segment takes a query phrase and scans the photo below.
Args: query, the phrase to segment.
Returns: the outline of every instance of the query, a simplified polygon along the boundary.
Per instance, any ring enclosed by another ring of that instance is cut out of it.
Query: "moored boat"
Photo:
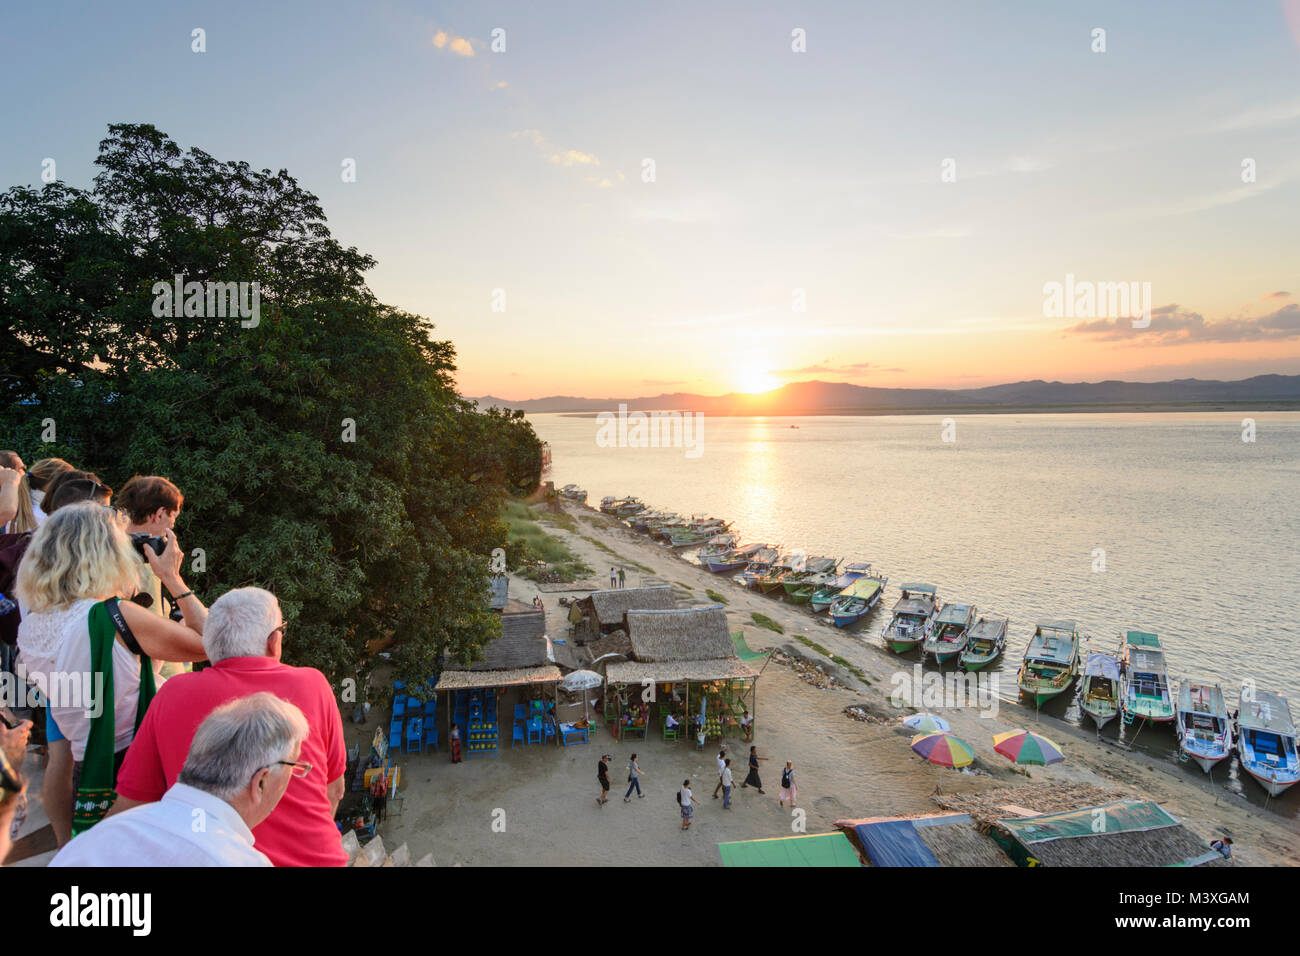
[[[645,509],[645,505],[636,497],[618,498],[611,496],[605,496],[601,501],[599,509],[602,513],[619,517],[625,517]]]
[[[1220,685],[1210,682],[1183,680],[1179,686],[1176,729],[1178,735],[1180,750],[1199,765],[1208,774],[1215,764],[1227,758],[1231,752],[1232,744],[1231,724],[1225,698]]]
[[[575,484],[570,483],[565,485],[559,492],[561,496],[567,500],[571,500],[580,503],[585,503],[587,496],[586,490],[581,488]]]
[[[701,551],[700,564],[707,570],[713,573],[719,573],[744,569],[748,567],[755,555],[765,550],[765,545],[758,543],[751,543],[737,546],[719,555],[705,555]]]
[[[958,656],[960,666],[967,671],[977,671],[997,660],[1003,653],[1009,621],[1008,617],[996,615],[981,616],[969,630],[967,645]]]
[[[720,519],[713,519],[706,523],[682,528],[670,529],[668,536],[668,544],[674,548],[686,548],[705,544],[713,538],[726,532],[730,525]]]
[[[832,602],[829,609],[830,615],[837,628],[843,628],[854,624],[867,614],[880,600],[887,579],[876,574],[867,574],[843,589]]]
[[[807,560],[805,551],[796,550],[781,555],[770,567],[767,571],[757,577],[754,585],[763,593],[769,593],[781,587],[782,580],[786,576],[803,570]]]
[[[856,562],[848,565],[841,571],[815,589],[809,597],[810,608],[815,612],[819,612],[827,610],[838,593],[854,582],[870,573],[871,567],[870,562]]]
[[[1261,691],[1248,684],[1241,691],[1237,716],[1237,746],[1241,764],[1272,796],[1277,796],[1300,780],[1300,759],[1297,755],[1297,732],[1285,697],[1270,691]]]
[[[719,556],[733,550],[738,542],[737,535],[728,532],[710,537],[696,555],[702,562],[705,558]]]
[[[780,583],[787,596],[793,598],[811,583],[815,584],[812,590],[808,591],[804,599],[808,599],[816,588],[834,578],[838,559],[817,556],[808,558],[802,570],[786,575]]]
[[[1022,693],[1032,697],[1036,706],[1059,695],[1071,685],[1078,672],[1080,659],[1079,646],[1080,640],[1073,621],[1045,621],[1038,624],[1027,648],[1017,678],[1018,685]]]
[[[923,652],[928,655],[933,655],[938,663],[942,664],[955,658],[966,648],[969,638],[969,632],[975,621],[976,609],[974,605],[946,603],[933,621],[923,643]]]
[[[893,653],[905,653],[914,649],[921,644],[938,607],[937,589],[932,585],[924,583],[906,583],[902,585],[902,595],[892,609],[890,622],[882,629],[882,637]]]
[[[740,576],[741,583],[746,587],[757,588],[759,580],[769,572],[774,564],[782,556],[778,545],[764,548],[756,552],[745,566]]]
[[[1128,631],[1121,641],[1121,706],[1125,723],[1131,723],[1140,718],[1159,723],[1168,723],[1175,719],[1175,707],[1168,676],[1164,652],[1157,635],[1148,632]]]
[[[1080,707],[1095,723],[1099,731],[1120,712],[1120,665],[1117,658],[1103,653],[1090,653],[1085,664],[1080,687]]]

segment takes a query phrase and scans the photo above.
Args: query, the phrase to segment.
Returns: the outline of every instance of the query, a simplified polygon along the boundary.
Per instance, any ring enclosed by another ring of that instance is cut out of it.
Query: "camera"
[[[141,532],[130,534],[131,543],[142,559],[147,560],[145,553],[145,547],[152,548],[156,554],[160,556],[166,548],[166,539],[160,536],[156,536]]]

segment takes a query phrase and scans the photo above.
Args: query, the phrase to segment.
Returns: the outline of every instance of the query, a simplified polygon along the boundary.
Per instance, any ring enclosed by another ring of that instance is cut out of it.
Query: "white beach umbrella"
[[[588,713],[588,703],[585,691],[603,684],[605,679],[598,673],[590,670],[581,669],[571,672],[560,681],[560,686],[567,691],[583,691],[584,719],[589,722]]]

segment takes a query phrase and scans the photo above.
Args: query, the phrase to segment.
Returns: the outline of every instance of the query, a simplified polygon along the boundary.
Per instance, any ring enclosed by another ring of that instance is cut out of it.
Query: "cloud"
[[[835,374],[853,376],[862,374],[871,369],[879,371],[877,367],[867,362],[833,365],[828,357],[823,362],[794,369],[775,370],[772,374],[782,376],[791,376],[811,374]]]
[[[551,155],[548,161],[554,164],[570,167],[577,165],[600,165],[599,159],[593,155],[573,149],[568,149]]]
[[[1284,291],[1277,291],[1267,294],[1261,298],[1263,300],[1276,299],[1291,298],[1291,293]]]
[[[507,87],[508,83],[505,81],[499,81],[494,84],[493,89],[502,89]]]
[[[474,52],[471,41],[464,37],[454,35],[442,30],[438,30],[432,40],[433,46],[439,50],[446,49],[462,57],[474,57]]]
[[[1228,343],[1293,339],[1300,338],[1300,305],[1290,303],[1264,316],[1249,318],[1229,318],[1209,322],[1199,313],[1181,311],[1176,303],[1152,310],[1151,325],[1146,328],[1133,328],[1132,319],[1098,320],[1081,322],[1064,330],[1064,334],[1091,337],[1099,341],[1130,341],[1145,345],[1177,345],[1201,342]]]
[[[652,387],[664,387],[681,384],[683,384],[688,380],[669,380],[643,379],[641,384]]]
[[[594,154],[571,148],[560,148],[549,143],[538,129],[531,128],[512,132],[510,138],[526,141],[536,148],[539,153],[545,157],[550,165],[566,168],[597,167],[601,165],[599,158]],[[609,188],[614,185],[613,180],[608,177],[586,176],[583,180],[601,189]]]

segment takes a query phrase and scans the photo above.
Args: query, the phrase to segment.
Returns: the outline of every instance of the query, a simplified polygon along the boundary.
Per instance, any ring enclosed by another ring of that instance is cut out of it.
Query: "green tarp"
[[[723,866],[774,867],[861,867],[861,862],[845,833],[837,832],[827,834],[798,836],[750,841],[722,843],[718,844]]]
[[[1102,806],[1083,808],[1067,812],[1023,818],[1002,819],[997,822],[1024,844],[1034,844],[1067,837],[1082,837],[1159,829],[1177,825],[1178,821],[1152,801],[1122,801]]]
[[[1142,646],[1159,647],[1159,643],[1157,635],[1148,632],[1130,631],[1127,634],[1127,642],[1129,645]]]
[[[750,661],[764,658],[768,656],[768,652],[754,652],[748,647],[743,632],[735,632],[731,634],[732,641],[736,651],[736,655],[743,661]]]

